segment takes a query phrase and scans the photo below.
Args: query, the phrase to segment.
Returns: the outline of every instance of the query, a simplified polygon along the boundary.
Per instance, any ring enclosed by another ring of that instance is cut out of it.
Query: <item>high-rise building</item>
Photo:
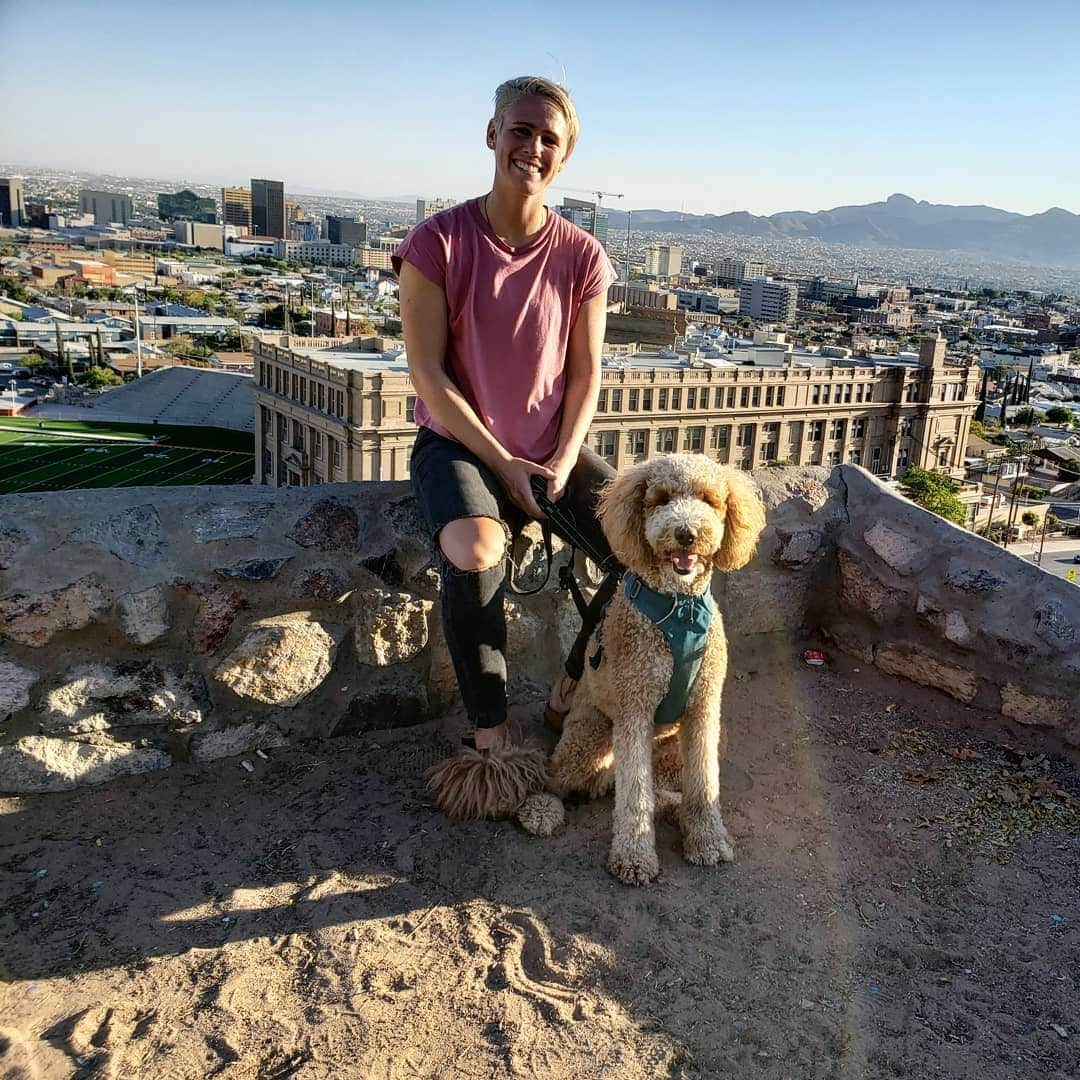
[[[252,178],[251,185],[252,225],[257,236],[283,239],[287,238],[284,186],[283,181]]]
[[[608,230],[608,215],[606,211],[599,207],[593,202],[564,197],[562,206],[554,208],[557,213],[596,237],[602,243],[606,243]]]
[[[243,234],[249,233],[252,225],[252,197],[251,190],[247,188],[231,187],[222,187],[223,224],[235,226]]]
[[[450,208],[457,204],[455,199],[441,198],[432,200],[416,199],[416,216],[415,223],[419,223],[442,211]]]
[[[326,223],[327,238],[331,244],[351,244],[357,246],[361,246],[367,243],[367,224],[360,220],[327,215],[325,219]]]
[[[645,264],[645,272],[647,276],[666,278],[677,277],[681,272],[684,249],[682,245],[665,245],[655,244],[647,246],[644,250]]]
[[[17,177],[0,178],[0,225],[7,227],[19,227],[28,223],[24,201],[22,179]]]
[[[165,221],[184,220],[202,223],[216,224],[217,220],[216,204],[212,198],[198,196],[190,190],[183,190],[175,193],[158,193],[157,198],[159,218]]]
[[[767,277],[760,277],[750,281],[744,281],[740,287],[739,314],[756,319],[785,323],[789,323],[794,320],[797,308],[798,288],[795,283],[775,281]]]
[[[85,189],[80,191],[80,212],[92,214],[96,225],[116,223],[127,225],[133,216],[132,200],[130,195]]]
[[[765,276],[765,265],[761,260],[745,259],[730,256],[719,259],[715,269],[715,277],[720,282],[739,285],[744,281]]]

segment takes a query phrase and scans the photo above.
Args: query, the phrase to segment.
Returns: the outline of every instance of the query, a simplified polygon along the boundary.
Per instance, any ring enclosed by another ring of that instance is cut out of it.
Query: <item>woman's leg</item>
[[[470,724],[478,730],[499,728],[506,720],[506,627],[503,603],[507,533],[497,480],[467,448],[424,429],[418,436],[412,456],[412,480],[418,503],[431,531],[440,577],[440,606],[444,634]],[[482,735],[477,744],[489,741]]]

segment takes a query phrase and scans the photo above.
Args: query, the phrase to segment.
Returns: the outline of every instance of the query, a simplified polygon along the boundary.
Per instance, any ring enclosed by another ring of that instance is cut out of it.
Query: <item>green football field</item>
[[[92,488],[244,483],[253,477],[254,449],[237,449],[253,443],[247,433],[200,428],[72,424],[53,421],[19,423],[0,419],[0,494]],[[110,441],[101,435],[122,435],[125,441]]]

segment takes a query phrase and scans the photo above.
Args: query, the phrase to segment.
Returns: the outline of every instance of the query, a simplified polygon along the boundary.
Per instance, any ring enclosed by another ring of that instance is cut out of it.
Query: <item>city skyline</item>
[[[1040,17],[1015,26],[1004,3],[911,4],[875,12],[843,0],[821,15],[796,4],[776,4],[767,23],[751,4],[703,9],[664,23],[653,8],[634,3],[578,9],[560,2],[526,9],[513,21],[498,7],[475,3],[464,13],[418,3],[406,24],[384,9],[334,3],[318,5],[297,27],[294,9],[269,0],[254,21],[242,9],[193,1],[187,13],[212,34],[215,48],[192,49],[163,34],[152,6],[113,0],[115,66],[68,33],[49,41],[56,62],[81,86],[80,107],[125,120],[107,132],[93,122],[58,128],[37,118],[63,116],[72,106],[64,86],[41,78],[29,52],[15,49],[7,73],[6,157],[39,168],[70,168],[139,176],[205,174],[205,183],[236,183],[250,176],[283,176],[290,190],[350,191],[369,198],[464,197],[486,190],[492,166],[482,138],[494,88],[503,78],[528,71],[564,80],[574,94],[582,119],[582,141],[548,202],[595,187],[626,194],[610,208],[658,208],[699,213],[772,213],[872,202],[898,190],[933,203],[986,204],[1029,215],[1057,206],[1080,212],[1080,198],[1067,179],[1080,168],[1080,149],[1069,142],[1061,125],[1080,108],[1080,89],[1067,64],[1041,65],[1036,79],[1015,79],[1016,60],[1080,30],[1080,11],[1056,0],[1037,5]],[[6,13],[11,40],[40,32],[39,18],[18,4]],[[49,8],[58,26],[75,26],[87,9],[70,1]],[[183,93],[164,96],[131,88],[158,86],[164,68]],[[334,50],[334,41],[366,43],[371,52],[359,81],[361,49]],[[1053,157],[1053,171],[1031,166]]]

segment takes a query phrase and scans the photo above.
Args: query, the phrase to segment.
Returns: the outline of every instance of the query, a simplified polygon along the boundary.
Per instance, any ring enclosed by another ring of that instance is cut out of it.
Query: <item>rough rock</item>
[[[947,612],[944,618],[944,634],[947,639],[957,645],[966,646],[972,642],[973,634],[965,618],[961,612]]]
[[[726,633],[738,635],[769,633],[797,633],[805,620],[809,583],[805,576],[781,575],[766,565],[765,569],[744,569],[724,576],[722,607]]]
[[[1039,638],[1057,650],[1063,649],[1073,644],[1076,638],[1076,627],[1069,621],[1062,603],[1056,600],[1051,600],[1039,607],[1035,613],[1035,631]]]
[[[963,702],[969,702],[974,698],[978,688],[977,677],[973,672],[944,662],[920,647],[912,645],[880,644],[874,648],[874,664],[887,673],[897,675],[919,684],[940,690]]]
[[[840,550],[838,554],[842,585],[842,596],[848,606],[866,614],[880,626],[892,621],[909,599],[905,592],[887,585],[876,577],[868,568],[846,551]]]
[[[192,518],[192,527],[196,540],[201,543],[255,537],[263,524],[279,508],[273,501],[247,504],[239,503],[228,505],[207,507],[195,512]]]
[[[427,690],[421,675],[408,668],[393,667],[389,668],[369,668],[362,670],[347,710],[333,729],[333,735],[349,735],[374,730],[411,726],[425,721],[431,717]]]
[[[38,680],[38,673],[6,661],[0,660],[0,721],[29,705],[29,690]]]
[[[834,644],[840,651],[865,663],[872,663],[874,659],[874,642],[847,626],[833,625],[822,629],[826,638]]]
[[[171,620],[166,589],[161,584],[141,591],[126,594],[119,599],[118,606],[121,625],[126,636],[135,644],[144,645],[152,643],[162,637],[170,628]]]
[[[151,503],[125,509],[103,520],[91,522],[70,534],[68,539],[75,542],[92,543],[100,546],[122,560],[140,566],[150,566],[160,561],[166,546],[161,533],[160,520],[156,509]]]
[[[0,529],[0,569],[5,569],[12,565],[14,559],[30,544],[30,537],[19,528]]]
[[[530,521],[516,535],[511,549],[513,581],[517,586],[527,591],[538,589],[544,582],[549,567],[540,522]],[[566,556],[561,556],[568,546],[558,537],[552,535],[552,562],[549,583],[557,582],[557,566],[566,560]]]
[[[414,597],[410,594],[371,588],[357,595],[355,637],[358,660],[363,664],[385,666],[400,663],[417,655],[428,641],[427,614],[432,609],[432,602]]]
[[[426,686],[429,706],[433,715],[441,715],[461,706],[460,692],[451,657],[440,625],[436,619],[433,625],[428,652],[429,665]]]
[[[280,730],[273,724],[266,722],[247,722],[215,731],[199,732],[192,736],[189,748],[189,757],[193,762],[202,763],[250,752],[259,749],[267,749],[285,745],[286,741]]]
[[[824,538],[821,532],[814,530],[802,530],[791,533],[777,529],[776,534],[778,544],[773,555],[773,561],[781,565],[799,567],[809,562],[820,550]]]
[[[63,677],[63,684],[44,694],[40,704],[42,728],[48,732],[83,733],[135,725],[179,726],[201,723],[206,707],[206,692],[202,678],[190,668],[185,670],[150,661],[88,664],[70,669]]]
[[[921,545],[914,539],[889,527],[879,520],[869,529],[863,532],[863,539],[877,556],[899,574],[906,576],[911,574],[924,561],[928,554],[925,545]]]
[[[214,676],[240,696],[275,706],[293,707],[321,685],[330,671],[343,633],[341,629],[311,618],[308,612],[299,612],[256,622],[250,625],[243,640],[214,670]]]
[[[1057,727],[1067,723],[1070,719],[1071,703],[1064,699],[1026,693],[1012,683],[1007,683],[1001,690],[1001,710],[1004,716],[1021,724]]]
[[[0,633],[18,643],[34,647],[44,646],[60,631],[81,629],[96,621],[109,605],[110,597],[106,586],[98,574],[89,574],[64,587],[37,595],[15,594],[0,600]]]
[[[359,530],[357,516],[353,509],[332,499],[324,499],[314,505],[306,514],[296,521],[286,536],[302,547],[314,549],[325,552],[343,550],[348,552],[356,549]]]
[[[216,568],[214,573],[223,578],[262,582],[269,581],[276,577],[283,566],[291,560],[291,555],[280,558],[262,558],[247,560],[227,566]]]
[[[349,583],[344,575],[332,566],[315,567],[305,572],[296,580],[295,591],[301,597],[330,601],[339,600],[349,588]]]
[[[224,586],[199,584],[193,586],[200,596],[200,604],[192,628],[195,644],[204,653],[214,653],[225,640],[238,614],[249,605],[241,592]]]
[[[159,749],[139,748],[126,744],[91,745],[66,739],[36,735],[22,738],[7,746],[0,746],[0,791],[8,793],[34,793],[62,791],[85,785],[102,783],[123,775],[142,773],[169,767],[173,761],[168,754]]]
[[[957,557],[949,559],[945,580],[947,584],[957,589],[970,592],[1000,592],[1008,583],[1004,578],[983,567],[972,565]]]

